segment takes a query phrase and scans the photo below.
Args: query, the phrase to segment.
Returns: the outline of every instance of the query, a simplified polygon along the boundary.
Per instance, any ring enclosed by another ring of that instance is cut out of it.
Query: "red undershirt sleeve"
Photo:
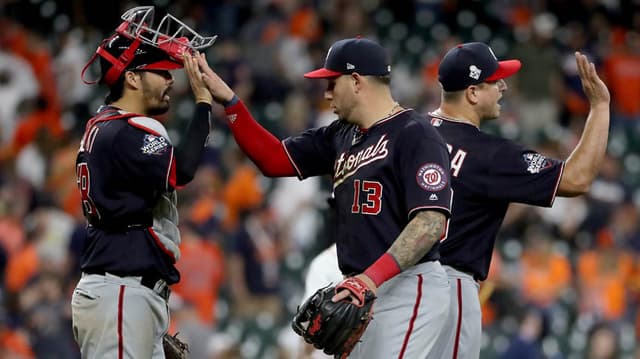
[[[229,126],[236,141],[245,154],[249,157],[265,176],[270,177],[277,177],[294,176],[298,175],[285,150],[283,143],[259,124],[252,116],[242,101],[237,102],[224,108],[229,122]]]

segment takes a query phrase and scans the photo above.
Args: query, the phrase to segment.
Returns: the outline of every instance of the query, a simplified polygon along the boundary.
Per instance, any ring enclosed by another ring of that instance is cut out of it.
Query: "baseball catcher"
[[[171,14],[166,14],[158,23],[153,21],[155,11],[153,6],[140,6],[126,11],[114,33],[102,41],[81,72],[82,79],[87,83],[99,83],[109,89],[104,104],[86,124],[76,159],[77,183],[86,224],[86,242],[80,262],[82,273],[71,299],[73,333],[83,358],[132,358],[163,359],[165,351],[168,358],[185,358],[185,348],[175,337],[165,336],[169,322],[168,300],[170,296],[170,285],[178,282],[181,277],[175,263],[180,259],[181,236],[178,227],[177,190],[188,184],[194,177],[211,128],[213,98],[203,82],[196,58],[205,57],[200,51],[213,44],[215,37],[203,37]],[[184,67],[194,99],[193,114],[181,136],[185,140],[174,146],[161,116],[170,110],[170,94],[175,81],[171,72]],[[84,76],[93,62],[100,67],[99,76],[92,81]]]
[[[336,286],[329,286],[319,289],[300,306],[292,321],[293,330],[316,348],[322,350],[329,355],[333,355],[337,358],[346,358],[357,343],[371,320],[373,303],[376,298],[374,294],[361,279],[354,277],[349,277]],[[337,293],[345,289],[349,291],[352,297],[336,301],[332,300]]]

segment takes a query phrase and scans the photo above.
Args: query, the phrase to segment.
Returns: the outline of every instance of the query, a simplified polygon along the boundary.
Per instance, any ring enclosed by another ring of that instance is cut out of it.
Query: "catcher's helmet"
[[[182,62],[178,59],[172,57],[166,52],[158,48],[142,43],[136,39],[132,40],[122,35],[117,34],[105,40],[95,53],[100,57],[101,81],[110,86],[114,84],[126,70],[171,70],[184,67]]]
[[[170,70],[182,68],[182,55],[186,52],[196,51],[212,45],[218,36],[206,37],[202,36],[176,18],[169,14],[165,15],[157,26],[153,26],[154,7],[150,6],[143,6],[129,9],[121,17],[123,21],[112,36],[104,40],[83,69],[81,75],[85,83],[92,84],[99,82],[104,83],[110,86],[114,85],[126,70]],[[99,56],[100,60],[101,74],[98,80],[88,81],[84,78],[86,70]]]

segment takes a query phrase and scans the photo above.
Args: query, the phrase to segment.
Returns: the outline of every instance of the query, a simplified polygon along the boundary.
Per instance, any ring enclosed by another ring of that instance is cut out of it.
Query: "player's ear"
[[[125,79],[125,84],[129,85],[128,86],[136,89],[139,88],[141,79],[141,75],[140,74],[133,71],[125,71],[124,75]]]
[[[475,85],[470,85],[464,90],[465,98],[466,96],[468,102],[472,104],[475,104],[479,102],[479,87]]]
[[[358,93],[360,91],[362,83],[364,77],[359,74],[357,72],[353,72],[350,77],[350,81],[354,90],[355,93]]]

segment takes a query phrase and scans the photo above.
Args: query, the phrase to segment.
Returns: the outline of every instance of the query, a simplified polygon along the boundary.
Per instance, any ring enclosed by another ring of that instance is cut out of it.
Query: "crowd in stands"
[[[140,1],[95,1],[5,0],[0,5],[0,358],[79,358],[70,323],[70,296],[80,275],[79,262],[85,229],[75,177],[75,157],[85,123],[104,100],[104,90],[83,84],[79,73],[101,40],[115,29],[124,10],[136,5],[154,5],[185,20],[200,32],[220,36],[206,56],[214,69],[228,82],[262,124],[282,138],[310,127],[328,124],[336,118],[323,100],[324,83],[305,80],[301,74],[322,65],[327,47],[336,40],[360,35],[377,40],[389,50],[392,60],[392,92],[399,102],[425,113],[439,104],[438,63],[445,51],[461,41],[489,42],[498,58],[519,58],[523,64],[521,72],[507,81],[509,88],[502,102],[503,115],[486,129],[522,142],[550,156],[565,159],[579,137],[588,109],[572,54],[577,50],[587,53],[610,88],[612,97],[612,123],[608,152],[600,174],[586,197],[556,199],[553,209],[511,206],[500,235],[489,279],[483,283],[483,358],[640,358],[640,252],[640,6],[637,1],[571,0],[412,0],[334,0]],[[193,183],[179,191],[182,239],[181,282],[173,287],[171,333],[176,332],[191,345],[191,358],[295,358],[300,343],[288,323],[302,297],[304,273],[311,258],[332,243],[332,219],[328,203],[329,179],[264,178],[236,146],[226,126],[221,107],[215,107],[215,123],[202,164]],[[185,75],[176,70],[171,111],[165,117],[174,142],[194,110]]]

